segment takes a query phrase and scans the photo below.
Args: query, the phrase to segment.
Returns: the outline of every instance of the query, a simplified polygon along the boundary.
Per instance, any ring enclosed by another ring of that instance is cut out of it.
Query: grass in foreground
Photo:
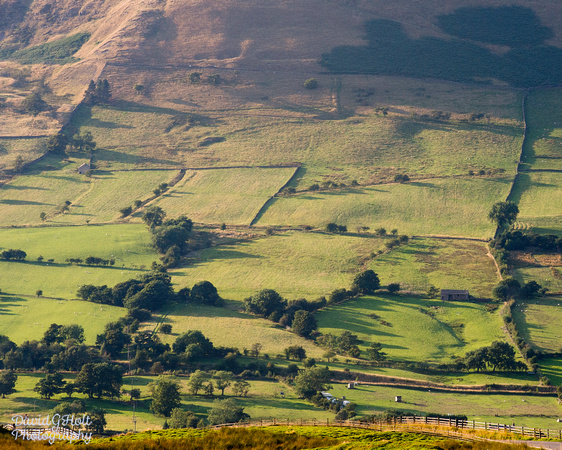
[[[457,356],[463,356],[468,351],[488,345],[495,340],[504,340],[499,316],[487,312],[483,305],[463,302],[444,302],[404,296],[376,295],[350,300],[338,305],[328,307],[316,314],[318,322],[319,332],[339,335],[343,330],[348,330],[364,341],[360,347],[364,353],[371,342],[381,342],[390,359],[441,363],[450,362]]]

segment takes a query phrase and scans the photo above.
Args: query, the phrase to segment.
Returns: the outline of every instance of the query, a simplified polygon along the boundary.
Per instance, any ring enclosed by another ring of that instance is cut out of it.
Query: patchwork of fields
[[[86,154],[49,155],[19,173],[11,172],[17,154],[30,161],[44,153],[46,139],[0,140],[0,169],[6,182],[0,186],[0,251],[19,248],[27,253],[26,261],[0,261],[0,332],[18,344],[41,337],[51,323],[83,325],[87,344],[93,345],[106,324],[126,315],[126,309],[75,300],[77,288],[85,284],[109,286],[148,273],[153,262],[161,262],[141,217],[150,206],[162,207],[167,218],[190,217],[204,248],[186,253],[178,266],[169,269],[175,291],[207,279],[225,300],[224,308],[183,302],[169,304],[140,326],[140,330],[155,330],[163,343],[172,344],[181,333],[198,329],[217,346],[237,347],[241,352],[261,343],[261,356],[250,361],[282,367],[304,363],[283,357],[288,346],[302,346],[308,357],[337,371],[353,371],[448,384],[544,384],[541,374],[557,385],[562,383],[560,352],[562,348],[562,266],[559,255],[512,252],[510,273],[521,282],[535,280],[555,295],[517,302],[512,313],[520,337],[536,349],[550,354],[538,361],[541,372],[412,372],[405,363],[447,364],[495,341],[512,343],[501,316],[501,306],[488,303],[501,276],[487,245],[497,229],[487,216],[493,204],[510,198],[521,209],[514,228],[562,235],[562,88],[537,89],[526,92],[527,133],[520,172],[516,175],[524,134],[521,90],[498,84],[457,84],[426,79],[348,74],[339,66],[344,58],[341,48],[324,55],[324,63],[340,74],[318,73],[319,89],[303,92],[304,73],[258,72],[240,75],[229,68],[218,85],[190,83],[184,70],[146,83],[147,93],[126,98],[122,69],[106,69],[120,96],[107,105],[81,106],[70,123],[78,133],[91,132],[96,143],[91,174],[79,175],[76,168],[89,160]],[[397,406],[393,396],[402,395],[401,409],[417,413],[466,414],[472,419],[551,428],[560,411],[554,396],[457,394],[402,387],[360,386],[354,391],[334,382],[330,392],[356,402],[359,415],[375,414]],[[349,289],[356,275],[369,268],[379,274],[382,290],[313,311],[320,334],[350,332],[359,336],[362,361],[341,355],[327,362],[326,349],[278,324],[244,312],[244,299],[264,289],[274,289],[286,300],[321,298],[338,289]],[[298,398],[288,382],[252,378],[249,397],[236,400],[253,419],[327,419],[334,415]],[[42,399],[32,389],[43,374],[20,374],[15,393],[0,404],[0,420],[35,406],[44,413],[64,398]],[[162,427],[164,419],[150,413],[150,383],[156,378],[141,371],[125,383],[142,389],[136,413],[137,429]],[[106,408],[109,428],[121,430],[133,428],[131,406],[123,397],[120,401],[88,400],[88,405]],[[475,51],[475,45],[411,35],[393,25],[410,50],[424,43],[453,56],[457,47]],[[496,78],[521,85],[546,73],[525,72],[523,78],[510,78],[506,71],[514,62],[485,50],[479,64],[491,57],[499,67]],[[181,375],[182,407],[205,417],[215,398],[187,394],[187,378]],[[427,297],[427,288],[468,290],[478,302],[445,302]],[[377,341],[393,364],[383,368],[366,361],[368,347]],[[114,266],[71,265],[66,259],[90,256],[115,260]],[[348,227],[341,235],[325,232],[328,223]],[[473,80],[475,66],[450,79]],[[391,283],[400,283],[401,291],[393,295],[383,290]],[[389,248],[396,235],[407,235],[408,242]],[[301,90],[283,96],[282,90],[294,85]],[[160,333],[161,324],[172,325],[172,334]],[[374,49],[349,46],[356,55]],[[119,210],[138,204],[126,218]],[[401,184],[395,175],[408,175],[410,180]],[[164,183],[171,185],[162,192],[153,191]]]

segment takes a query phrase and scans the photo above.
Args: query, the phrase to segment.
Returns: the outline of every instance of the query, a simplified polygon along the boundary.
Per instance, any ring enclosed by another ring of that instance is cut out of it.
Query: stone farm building
[[[79,166],[78,170],[77,170],[79,174],[84,174],[90,170],[90,165],[86,163],[85,163],[80,166]]]
[[[469,299],[469,291],[467,290],[441,290],[441,300],[446,301],[468,301]]]

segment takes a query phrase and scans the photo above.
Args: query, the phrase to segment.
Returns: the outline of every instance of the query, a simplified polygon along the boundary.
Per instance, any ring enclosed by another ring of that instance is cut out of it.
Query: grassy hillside
[[[167,211],[168,217],[175,217],[184,214],[196,222],[211,223],[223,223],[239,225],[249,225],[266,201],[278,191],[293,175],[295,168],[257,169],[218,169],[186,173],[182,181],[152,203]]]
[[[173,335],[158,334],[163,342],[172,344],[180,334],[193,330],[199,330],[217,346],[236,347],[241,351],[251,348],[253,344],[259,343],[263,344],[262,352],[272,357],[283,353],[284,349],[290,346],[297,345],[304,347],[308,356],[319,357],[324,352],[312,342],[284,330],[284,328],[270,321],[226,308],[207,307],[199,305],[175,305],[164,311],[152,321],[143,325],[147,329],[155,329],[157,323],[168,323],[172,325]]]
[[[105,226],[60,227],[13,229],[0,230],[0,241],[2,249],[16,248],[25,251],[28,255],[26,261],[18,262],[0,261],[2,280],[2,292],[18,295],[35,295],[36,290],[43,290],[43,296],[70,299],[76,298],[75,294],[77,287],[83,284],[106,284],[111,286],[121,281],[136,277],[149,267],[152,262],[158,259],[150,244],[150,236],[143,225],[109,225]],[[64,261],[68,258],[79,258],[84,259],[89,256],[94,256],[106,259],[114,258],[116,262],[115,266],[97,267],[71,265]],[[35,260],[40,256],[45,257],[41,263]],[[54,258],[53,264],[47,261]]]
[[[168,183],[177,175],[178,171],[157,171],[114,172],[113,171],[96,171],[88,179],[90,185],[88,191],[79,196],[72,199],[72,205],[68,213],[55,216],[48,220],[48,224],[73,224],[96,223],[114,221],[121,217],[120,210],[125,207],[132,206],[135,200],[146,200],[152,196],[152,190],[156,188],[162,183]]]
[[[46,158],[33,168],[34,172],[18,177],[0,189],[0,225],[23,225],[32,224],[36,225],[41,223],[40,213],[45,212],[49,218],[60,213],[62,207],[67,200],[71,202],[90,188],[90,180],[83,175],[79,175],[76,171],[79,166],[87,160],[75,158],[68,162],[62,162],[59,157],[53,156]]]
[[[358,115],[346,120],[319,120],[315,115],[322,114],[303,105],[289,108],[282,105],[266,106],[248,109],[236,108],[202,114],[196,109],[194,113],[180,104],[167,103],[165,108],[130,102],[117,102],[111,107],[84,108],[74,121],[83,130],[92,132],[101,148],[97,153],[97,162],[100,167],[124,167],[129,166],[174,167],[178,164],[188,167],[288,164],[298,161],[305,165],[306,171],[301,176],[299,187],[303,188],[326,177],[349,183],[353,178],[365,183],[387,179],[398,171],[423,175],[465,174],[470,170],[501,170],[513,173],[523,133],[517,123],[496,119],[491,123],[473,123],[417,121],[409,119],[406,111],[388,117],[371,113]],[[205,139],[218,137],[224,141],[207,146],[203,144]],[[342,154],[346,155],[344,163],[341,158]],[[450,150],[462,151],[462,155]]]
[[[513,316],[518,330],[523,339],[531,344],[539,350],[550,352],[560,352],[562,349],[562,333],[560,330],[560,322],[562,319],[562,311],[560,307],[562,300],[561,296],[552,298],[544,298],[518,302],[513,308]]]
[[[304,297],[311,300],[328,293],[335,289],[349,286],[355,273],[359,271],[363,260],[373,251],[377,250],[383,246],[382,240],[363,236],[341,236],[318,233],[296,232],[284,232],[284,233],[231,245],[225,245],[204,250],[193,256],[193,262],[184,268],[172,271],[173,281],[180,286],[191,286],[199,281],[208,280],[214,284],[224,298],[240,301],[262,289],[274,289],[291,300]]]
[[[524,173],[520,175],[511,197],[512,201],[518,203],[520,213],[518,220],[537,232],[549,234],[560,234],[562,231],[561,223],[562,216],[560,212],[562,209],[562,186],[560,173],[555,173],[543,172],[541,173]]]
[[[334,388],[330,392],[337,397],[344,396],[351,401],[358,403],[358,411],[362,414],[372,414],[383,410],[395,408],[413,413],[420,414],[438,411],[448,414],[466,414],[471,420],[510,424],[514,422],[518,426],[536,426],[557,428],[556,420],[559,410],[556,398],[552,397],[546,397],[479,394],[473,394],[466,396],[460,396],[454,393],[446,393],[424,390],[398,389],[394,387],[372,386],[361,385],[354,390],[348,390],[344,384],[334,384]],[[402,403],[395,403],[394,398],[397,394],[402,396]],[[525,418],[533,416],[533,419]]]
[[[331,222],[347,226],[351,230],[359,226],[368,226],[372,229],[383,227],[388,230],[396,228],[403,234],[436,234],[485,238],[493,235],[494,227],[487,218],[487,214],[492,204],[507,195],[511,180],[506,178],[476,178],[423,179],[405,184],[393,184],[363,188],[353,188],[336,190],[331,192],[317,192],[276,199],[260,218],[258,224],[268,226],[280,224],[297,226],[303,224],[322,227]]]
[[[492,260],[487,254],[485,243],[463,240],[414,238],[406,245],[398,247],[389,252],[376,257],[369,265],[380,277],[384,285],[394,281],[400,283],[402,289],[420,291],[425,292],[432,285],[442,289],[467,289],[472,296],[490,298],[491,291],[498,280],[495,266]]]
[[[122,308],[85,302],[77,300],[62,300],[32,296],[0,295],[0,321],[2,325],[2,334],[9,336],[11,340],[19,345],[28,340],[41,340],[45,332],[52,323],[63,325],[77,324],[83,326],[87,345],[95,345],[97,334],[103,333],[106,323],[115,321],[126,314],[126,310]],[[53,295],[47,289],[45,295]]]
[[[503,340],[502,324],[499,316],[487,312],[483,305],[460,302],[444,302],[404,296],[376,295],[347,301],[341,304],[328,307],[316,314],[320,332],[339,335],[343,330],[349,330],[364,341],[359,347],[365,352],[371,342],[381,342],[390,359],[440,363],[449,362],[456,356],[463,356],[468,351],[491,344],[495,340]]]

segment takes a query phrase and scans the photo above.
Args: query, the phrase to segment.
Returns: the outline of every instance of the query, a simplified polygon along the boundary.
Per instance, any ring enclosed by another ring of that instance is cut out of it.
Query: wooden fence
[[[474,435],[476,431],[509,433],[520,436],[541,439],[551,438],[562,440],[562,429],[554,430],[476,421],[442,417],[403,416],[389,419],[377,419],[373,421],[333,420],[327,419],[323,421],[315,420],[285,421],[276,419],[216,425],[209,428],[216,429],[227,427],[286,426],[327,426],[369,429],[376,431],[390,431],[388,430],[419,432],[429,434],[450,436],[459,439],[482,439]]]
[[[475,432],[506,433],[513,434],[513,439],[522,438],[546,439],[550,438],[562,440],[562,429],[556,430],[519,426],[459,419],[448,417],[403,416],[387,419],[376,419],[372,421],[333,420],[300,420],[294,421],[274,419],[214,425],[208,428],[217,429],[228,427],[235,428],[280,426],[315,426],[344,427],[366,429],[377,431],[396,431],[421,433],[439,436],[444,436],[459,440],[487,440],[482,436],[477,436]],[[27,433],[34,432],[41,433],[49,430],[37,428],[33,429],[27,428]],[[13,424],[0,423],[5,428],[11,431],[15,429]],[[63,430],[71,435],[72,430]]]

